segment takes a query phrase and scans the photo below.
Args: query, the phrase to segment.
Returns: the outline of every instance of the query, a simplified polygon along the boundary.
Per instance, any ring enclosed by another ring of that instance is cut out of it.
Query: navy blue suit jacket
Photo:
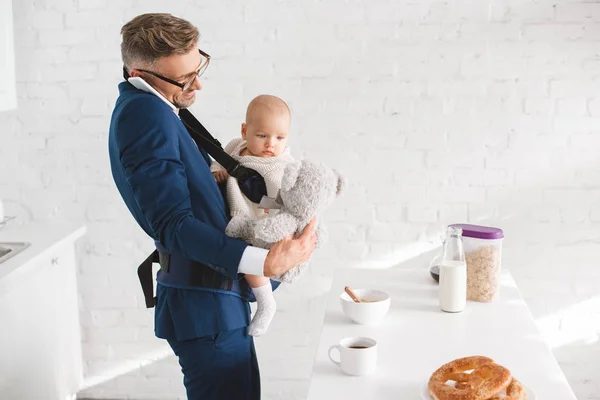
[[[126,81],[119,84],[119,95],[112,116],[109,135],[109,154],[113,178],[125,203],[138,224],[153,239],[160,250],[171,254],[175,253],[208,266],[233,280],[240,280],[244,275],[238,275],[238,267],[247,243],[226,236],[224,231],[228,221],[224,200],[210,169],[210,158],[204,151],[199,149],[173,110],[157,96],[137,89]],[[247,326],[249,322],[249,303],[234,292],[202,288],[163,284],[159,282],[157,288],[157,305],[155,311],[155,332],[158,337],[173,340],[185,340]]]

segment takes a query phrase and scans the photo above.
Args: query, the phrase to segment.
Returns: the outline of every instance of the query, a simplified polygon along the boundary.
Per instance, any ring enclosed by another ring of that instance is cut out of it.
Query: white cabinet
[[[37,254],[33,242],[31,248],[33,258],[27,259],[27,249],[22,254],[26,263],[21,265],[10,274],[0,279],[0,398],[5,399],[34,400],[64,400],[73,398],[83,382],[82,359],[74,239],[59,241]],[[6,262],[17,262],[21,254]],[[0,273],[4,265],[0,264]]]
[[[16,94],[14,35],[12,3],[13,0],[0,0],[0,111],[13,109],[17,107]]]

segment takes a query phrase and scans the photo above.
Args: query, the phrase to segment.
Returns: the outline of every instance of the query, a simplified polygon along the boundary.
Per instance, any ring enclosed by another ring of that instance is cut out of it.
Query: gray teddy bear
[[[305,160],[291,162],[285,168],[277,201],[281,206],[277,213],[272,213],[265,217],[257,220],[244,215],[238,215],[233,217],[226,228],[226,234],[231,237],[239,238],[257,247],[268,249],[275,243],[292,234],[297,236],[305,227],[315,215],[319,216],[328,205],[343,192],[346,182],[345,178],[337,171],[321,163],[317,163]],[[293,268],[274,279],[283,282],[290,283],[302,274],[306,268],[308,262]],[[327,232],[323,224],[318,219],[316,228],[317,240],[317,247],[321,246],[327,239]]]

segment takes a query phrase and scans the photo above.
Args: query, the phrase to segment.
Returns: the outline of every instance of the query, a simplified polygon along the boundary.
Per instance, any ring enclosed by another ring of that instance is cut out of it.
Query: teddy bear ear
[[[281,184],[281,190],[289,191],[293,188],[296,183],[299,173],[302,164],[301,161],[295,161],[288,164],[285,168]]]
[[[335,169],[334,170],[335,174],[337,175],[338,179],[336,194],[338,197],[345,191],[347,184],[347,180],[340,172]]]

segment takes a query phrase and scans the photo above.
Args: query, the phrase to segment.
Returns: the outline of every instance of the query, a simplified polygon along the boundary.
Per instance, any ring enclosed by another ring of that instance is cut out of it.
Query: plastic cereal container
[[[498,228],[484,226],[465,224],[455,224],[451,225],[462,229],[463,244],[467,268],[467,299],[479,302],[491,302],[497,297],[499,290],[499,285],[501,266],[502,244],[504,236],[503,231]]]

